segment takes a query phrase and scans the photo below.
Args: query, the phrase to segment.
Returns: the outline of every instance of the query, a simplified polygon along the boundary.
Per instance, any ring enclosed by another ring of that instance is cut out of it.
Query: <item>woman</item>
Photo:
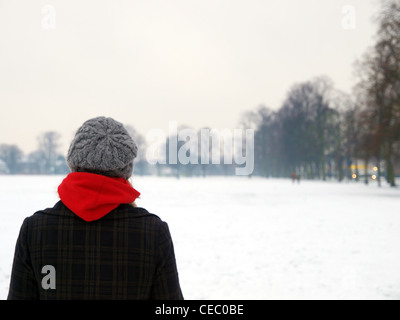
[[[135,206],[134,202],[140,195],[127,180],[132,176],[133,162],[137,154],[137,146],[122,124],[111,118],[99,117],[85,122],[77,132],[70,146],[67,157],[67,162],[72,172],[65,178],[58,188],[60,200],[53,208],[37,212],[24,220],[16,246],[8,299],[179,299],[183,299],[180,287],[176,265],[173,244],[167,224],[155,215]]]

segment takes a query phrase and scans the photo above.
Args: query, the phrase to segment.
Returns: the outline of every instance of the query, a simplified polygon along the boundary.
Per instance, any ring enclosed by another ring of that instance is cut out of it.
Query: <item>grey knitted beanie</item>
[[[86,172],[99,174],[111,177],[121,177],[127,180],[132,175],[133,169],[133,160],[136,158],[138,149],[135,142],[121,123],[111,118],[102,117],[98,117],[86,121],[78,130],[70,146],[67,156],[67,164],[73,172]]]

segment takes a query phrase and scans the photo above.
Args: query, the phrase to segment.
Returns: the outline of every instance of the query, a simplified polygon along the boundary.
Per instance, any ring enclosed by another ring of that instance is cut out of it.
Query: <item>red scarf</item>
[[[81,172],[72,172],[63,181],[58,188],[58,192],[61,200],[68,208],[85,221],[94,221],[101,218],[116,208],[121,204],[126,204],[133,203],[141,194],[132,187],[128,181],[122,178],[112,178],[96,174]]]

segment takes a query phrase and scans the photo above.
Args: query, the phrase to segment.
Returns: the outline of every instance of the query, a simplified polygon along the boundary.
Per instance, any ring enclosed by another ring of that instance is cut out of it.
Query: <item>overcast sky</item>
[[[372,19],[380,8],[376,0],[126,0],[0,0],[0,143],[18,144],[26,153],[37,149],[37,134],[54,129],[62,134],[63,152],[67,149],[75,131],[85,120],[98,115],[110,116],[126,124],[131,124],[143,134],[152,128],[167,130],[169,121],[176,120],[179,124],[197,127],[207,126],[218,129],[234,128],[240,120],[241,114],[263,104],[275,109],[279,108],[289,89],[294,83],[308,80],[318,75],[329,75],[337,88],[349,93],[354,85],[353,64],[373,42],[377,26]],[[355,21],[349,20],[349,6],[355,10]]]

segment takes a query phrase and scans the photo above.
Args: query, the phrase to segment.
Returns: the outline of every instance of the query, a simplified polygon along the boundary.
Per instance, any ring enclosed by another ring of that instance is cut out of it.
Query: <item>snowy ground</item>
[[[302,181],[301,185],[293,184],[288,180],[271,180],[239,178],[181,179],[144,177],[133,179],[133,184],[143,194],[138,204],[157,214],[169,224],[174,242],[182,289],[186,299],[400,299],[400,190],[386,187],[379,189],[375,186],[367,187],[361,184],[343,184]],[[23,219],[37,210],[53,205],[57,200],[56,188],[63,177],[29,176],[0,176],[0,299],[6,299],[15,243]]]

